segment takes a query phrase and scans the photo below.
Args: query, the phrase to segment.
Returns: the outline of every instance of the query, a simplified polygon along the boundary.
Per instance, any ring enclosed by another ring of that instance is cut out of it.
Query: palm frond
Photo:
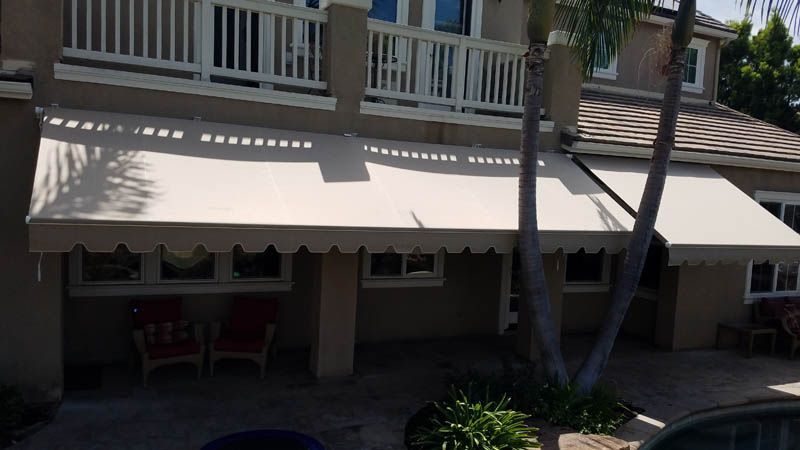
[[[580,64],[585,78],[591,78],[599,61],[612,61],[631,39],[638,23],[648,17],[653,10],[655,4],[661,2],[656,0],[562,0],[556,16],[556,28],[569,34],[569,41],[576,61]]]
[[[762,18],[766,20],[771,13],[776,13],[786,22],[789,27],[794,29],[796,33],[800,33],[800,0],[738,0],[740,6],[744,6],[748,14],[752,16],[758,15]]]

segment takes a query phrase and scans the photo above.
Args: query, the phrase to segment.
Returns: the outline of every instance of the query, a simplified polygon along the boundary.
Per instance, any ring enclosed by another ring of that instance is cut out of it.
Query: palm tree
[[[670,57],[667,66],[667,79],[658,130],[645,187],[638,209],[633,231],[628,245],[621,278],[613,293],[611,304],[592,349],[577,373],[574,380],[580,392],[587,393],[595,385],[606,365],[616,337],[638,285],[652,237],[665,184],[670,157],[675,141],[676,126],[679,112],[683,77],[685,67],[687,47],[692,39],[696,11],[695,0],[682,0],[672,31]]]
[[[531,7],[527,23],[527,31],[530,43],[526,59],[526,89],[521,142],[521,158],[519,182],[519,248],[521,271],[521,295],[527,306],[531,327],[541,353],[541,359],[547,376],[554,382],[561,385],[568,383],[569,379],[558,343],[558,338],[552,318],[540,249],[536,211],[536,182],[539,145],[539,127],[542,98],[544,63],[549,35],[552,31],[556,8],[555,0],[531,0]],[[559,24],[569,35],[585,73],[592,74],[596,54],[612,58],[619,52],[631,37],[637,23],[652,11],[653,0],[565,0],[560,3]]]
[[[588,393],[596,383],[605,367],[622,323],[639,282],[653,234],[663,192],[671,153],[674,145],[687,47],[693,36],[697,0],[682,0],[671,35],[670,59],[665,67],[667,79],[658,130],[648,175],[624,261],[622,277],[612,296],[612,301],[594,346],[573,379],[581,393]],[[526,61],[527,81],[521,146],[522,150],[519,201],[519,246],[521,269],[521,293],[528,306],[529,321],[540,349],[542,362],[548,377],[562,386],[570,379],[565,367],[552,319],[540,251],[536,215],[536,180],[539,116],[546,44],[552,26],[555,7],[554,0],[532,0],[528,22],[529,50]],[[558,25],[569,34],[574,53],[587,79],[593,73],[596,58],[614,58],[627,42],[636,24],[650,14],[657,0],[562,0]],[[796,28],[800,30],[800,0],[734,0],[753,14],[761,4],[763,16],[773,10],[783,17],[790,17]]]

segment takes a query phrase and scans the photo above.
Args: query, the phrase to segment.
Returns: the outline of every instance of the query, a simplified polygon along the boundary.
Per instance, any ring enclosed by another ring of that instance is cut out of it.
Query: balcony
[[[357,91],[361,114],[449,123],[519,129],[523,110],[524,45],[480,39],[365,18],[362,30],[329,29],[329,11],[264,0],[66,0],[64,9],[63,64],[56,64],[57,79],[119,85],[336,111],[337,96]],[[364,65],[363,78],[339,77],[339,83],[359,83],[340,90],[328,85],[337,60]],[[345,45],[329,45],[331,32],[338,33]]]
[[[523,100],[525,68],[524,59],[526,48],[521,45],[474,38],[369,19],[368,24],[366,95],[361,112],[382,112],[399,117],[398,111],[404,111],[411,116],[419,116],[423,112],[411,108],[438,111],[437,115],[456,119],[464,113],[484,115],[480,120],[494,119],[497,124],[516,124],[523,111]]]

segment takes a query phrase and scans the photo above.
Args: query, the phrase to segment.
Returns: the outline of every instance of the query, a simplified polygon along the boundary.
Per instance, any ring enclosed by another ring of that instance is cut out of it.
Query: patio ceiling
[[[672,162],[670,166],[656,225],[656,231],[669,249],[669,265],[693,264],[738,263],[770,261],[793,261],[800,257],[800,236],[743,192],[707,165]],[[640,159],[584,155],[578,158],[633,213],[637,210],[644,189],[650,161]]]
[[[343,252],[355,252],[364,247],[375,253],[391,247],[400,252],[414,251],[461,250],[510,252],[516,243],[518,151],[399,142],[174,119],[54,108],[46,110],[29,216],[31,251],[65,252],[80,242],[93,251],[109,251],[122,242],[133,251],[144,252],[164,243],[172,251],[189,250],[200,243],[211,251],[229,251],[237,243],[249,251],[260,251],[272,243],[281,252],[293,252],[303,245],[313,252],[326,252],[336,246]],[[558,249],[618,252],[624,246],[633,223],[629,214],[563,154],[541,154],[538,184],[539,217],[543,252],[554,252]]]

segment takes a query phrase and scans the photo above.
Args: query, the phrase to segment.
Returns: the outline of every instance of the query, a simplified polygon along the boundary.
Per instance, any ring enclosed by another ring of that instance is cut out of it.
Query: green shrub
[[[616,392],[610,388],[597,385],[588,396],[581,395],[573,385],[559,386],[547,382],[537,388],[537,398],[522,410],[556,425],[567,426],[581,433],[606,434],[613,434],[616,430],[627,418],[627,409],[618,399]]]
[[[635,414],[622,403],[613,389],[600,385],[596,386],[588,396],[581,396],[574,386],[559,387],[551,383],[539,383],[533,365],[513,370],[507,369],[500,373],[483,374],[474,372],[453,376],[450,380],[454,386],[463,390],[469,386],[477,386],[480,392],[484,392],[493,400],[497,401],[508,395],[511,399],[510,407],[514,409],[557,425],[569,427],[581,433],[612,434],[621,425]]]
[[[428,412],[427,424],[421,424],[411,435],[412,448],[423,450],[435,449],[452,450],[515,450],[541,447],[535,436],[536,429],[526,425],[525,420],[530,416],[508,409],[509,399],[503,395],[498,401],[489,400],[488,392],[482,401],[474,401],[476,391],[470,387],[465,391],[451,386],[450,396],[446,401],[433,403],[435,412]]]
[[[22,395],[19,389],[12,386],[0,385],[0,436],[4,433],[12,430],[18,427],[22,420],[25,409],[25,403]]]

